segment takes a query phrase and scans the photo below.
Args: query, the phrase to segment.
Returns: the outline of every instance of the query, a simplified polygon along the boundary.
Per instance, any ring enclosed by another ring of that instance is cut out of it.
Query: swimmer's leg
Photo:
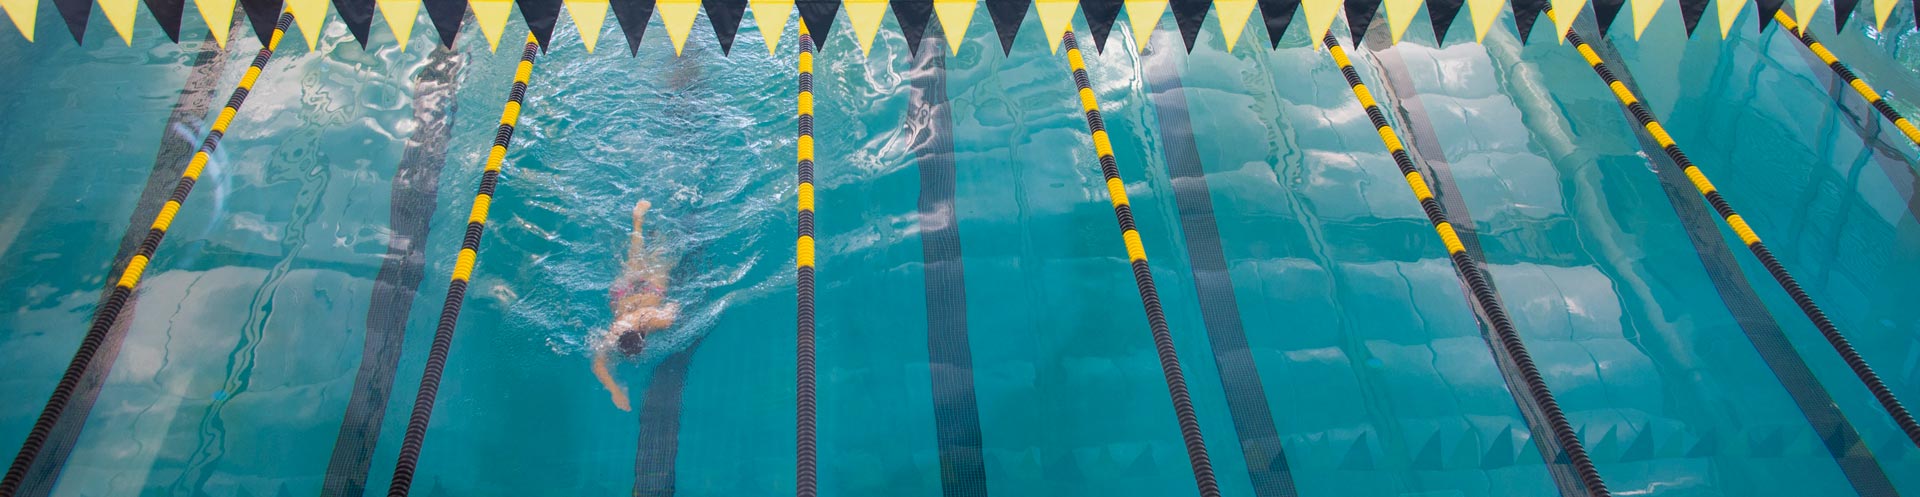
[[[625,271],[630,273],[645,268],[648,264],[649,254],[646,249],[642,232],[644,218],[651,206],[650,201],[644,199],[637,202],[632,212],[633,218],[633,226],[630,235],[628,252],[625,267]]]

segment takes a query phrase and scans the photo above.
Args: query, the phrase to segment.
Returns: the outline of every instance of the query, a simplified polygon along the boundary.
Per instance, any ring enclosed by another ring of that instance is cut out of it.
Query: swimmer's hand
[[[613,402],[617,407],[623,411],[632,411],[627,393],[624,387],[613,388],[611,392]]]
[[[608,368],[608,359],[604,347],[599,347],[596,351],[593,363],[593,372],[607,390],[611,393],[614,404],[623,411],[631,411],[626,387],[615,380]]]

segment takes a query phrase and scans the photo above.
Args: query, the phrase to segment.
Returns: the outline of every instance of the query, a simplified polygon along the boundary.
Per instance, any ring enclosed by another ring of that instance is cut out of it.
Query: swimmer
[[[609,369],[609,352],[617,352],[628,358],[636,356],[644,350],[647,335],[669,327],[678,319],[679,303],[666,300],[665,293],[674,261],[660,259],[659,254],[646,250],[642,235],[642,221],[651,204],[646,200],[640,200],[632,210],[633,226],[629,241],[628,253],[620,274],[610,286],[610,306],[614,314],[614,322],[594,347],[593,372],[610,392],[615,405],[622,410],[631,410],[627,389],[613,377]]]

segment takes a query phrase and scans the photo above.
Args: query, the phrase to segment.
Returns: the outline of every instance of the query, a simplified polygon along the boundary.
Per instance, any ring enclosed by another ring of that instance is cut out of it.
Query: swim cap
[[[629,357],[637,355],[644,350],[645,340],[643,334],[636,330],[629,330],[620,334],[616,340],[616,345],[621,352]]]

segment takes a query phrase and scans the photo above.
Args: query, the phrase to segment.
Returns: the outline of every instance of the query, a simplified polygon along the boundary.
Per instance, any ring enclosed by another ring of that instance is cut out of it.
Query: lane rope
[[[1838,329],[1764,244],[1760,238],[1720,194],[1704,174],[1693,164],[1632,90],[1628,89],[1606,66],[1598,54],[1578,35],[1570,31],[1565,36],[1644,130],[1660,145],[1667,156],[1680,167],[1695,188],[1710,204],[1817,328],[1826,340],[1914,444],[1920,447],[1920,425]],[[1549,9],[1546,14],[1551,18],[1553,12]]]
[[[200,148],[193,156],[177,182],[170,197],[157,214],[135,255],[131,257],[102,306],[96,310],[87,333],[4,477],[0,479],[0,497],[14,497],[24,483],[27,472],[39,456],[54,426],[60,421],[82,376],[91,366],[97,351],[106,340],[175,217],[191,192],[196,181],[274,52],[293,19],[290,12],[282,12],[266,45],[260,49],[211,127]]]
[[[1804,30],[1782,11],[1776,13],[1775,20],[1783,28],[1794,34],[1795,39],[1801,42],[1836,74],[1844,80],[1848,86],[1863,98],[1886,119],[1893,123],[1897,129],[1915,145],[1920,146],[1920,129],[1898,112],[1879,95],[1874,89],[1858,76],[1811,34],[1810,30]]]
[[[814,43],[803,21],[799,27],[798,85],[797,102],[798,124],[797,163],[798,185],[797,189],[798,231],[796,245],[797,295],[796,450],[796,495],[800,497],[814,497],[818,494],[817,465],[815,349],[815,315],[814,202],[813,73]]]
[[[1199,493],[1202,497],[1218,497],[1220,492],[1169,328],[1166,322],[1144,249],[1132,215],[1124,184],[1119,175],[1117,164],[1086,69],[1083,55],[1078,48],[1074,35],[1070,30],[1063,35],[1063,43],[1095,149],[1130,262],[1131,268],[1144,309]]]
[[[1390,123],[1334,35],[1329,32],[1322,40],[1356,97],[1365,109],[1372,124],[1444,245],[1458,274],[1467,284],[1474,300],[1481,306],[1501,348],[1509,355],[1527,387],[1527,396],[1538,406],[1589,496],[1611,496],[1610,492],[1537,368],[1509,317],[1500,298],[1491,288],[1477,261],[1467,254],[1466,249]]]
[[[409,493],[449,353],[454,333],[471,275],[477,261],[477,252],[506,152],[511,140],[530,78],[538,46],[536,38],[529,34],[515,73],[512,88],[502,113],[495,138],[485,162],[485,168],[471,208],[465,232],[418,391],[396,463],[388,495],[392,497],[404,497]]]

